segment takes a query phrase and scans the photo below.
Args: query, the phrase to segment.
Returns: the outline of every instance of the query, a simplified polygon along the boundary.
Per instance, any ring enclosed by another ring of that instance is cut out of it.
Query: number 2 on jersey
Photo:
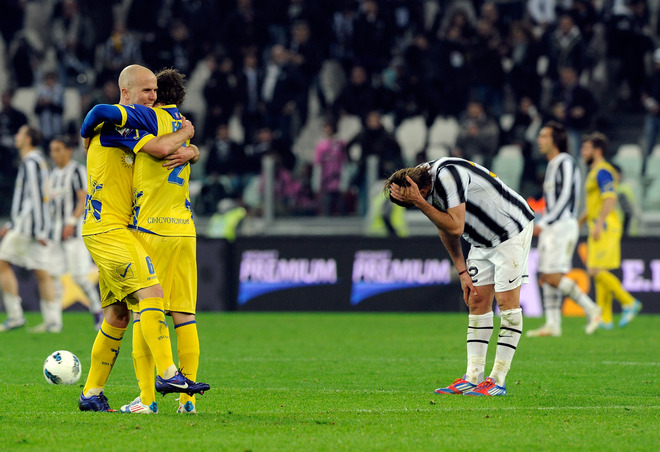
[[[185,167],[188,163],[177,167],[173,169],[170,173],[168,177],[168,182],[176,185],[183,186],[184,182],[183,178],[180,177],[180,173]],[[182,121],[178,120],[174,120],[176,121],[172,121],[172,131],[175,132],[182,128]]]
[[[184,164],[172,169],[168,177],[168,183],[174,184],[176,185],[183,186],[184,182],[184,179],[180,177],[180,174],[184,168],[189,164],[187,163]]]

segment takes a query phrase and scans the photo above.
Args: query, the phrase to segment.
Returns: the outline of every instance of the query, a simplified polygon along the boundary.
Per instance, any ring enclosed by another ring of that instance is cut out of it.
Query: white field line
[[[536,411],[559,411],[568,410],[573,411],[612,410],[660,409],[660,405],[645,406],[641,407],[637,406],[624,406],[620,405],[612,406],[602,406],[594,405],[592,406],[578,406],[562,407],[558,406],[536,407],[502,407],[498,406],[482,407],[455,407],[412,408],[388,409],[334,409],[317,411],[315,410],[294,410],[289,414],[338,414],[361,413],[367,414],[408,413],[418,412],[431,413],[441,411],[449,412],[464,411]],[[249,412],[249,414],[279,414],[284,413],[273,410],[259,411]],[[232,414],[240,414],[237,412],[232,410]]]
[[[444,363],[461,362],[465,362],[465,358],[445,358],[413,357],[409,358],[381,357],[279,357],[256,357],[252,356],[246,357],[229,358],[225,357],[215,357],[206,355],[205,360],[217,362],[334,362],[341,361],[390,362],[440,362]],[[650,361],[646,362],[632,361],[608,361],[600,361],[600,364],[607,365],[634,366],[660,366],[660,362]],[[544,361],[545,364],[558,365],[566,366],[564,365],[576,364],[585,365],[584,361]],[[519,360],[520,365],[524,365],[525,360]],[[594,364],[599,364],[595,361]]]
[[[572,411],[616,411],[625,410],[629,411],[654,410],[660,410],[660,405],[635,406],[619,405],[559,406],[529,407],[492,406],[487,407],[471,406],[457,406],[445,407],[439,406],[420,408],[366,409],[336,409],[302,410],[298,409],[288,410],[264,410],[246,411],[230,409],[231,414],[224,412],[212,412],[206,413],[200,412],[201,416],[205,414],[214,416],[223,415],[232,416],[236,415],[247,416],[261,415],[286,416],[319,416],[349,414],[372,414],[377,415],[386,414],[456,412],[491,412],[495,415],[500,411],[519,412],[555,412]],[[71,414],[79,410],[48,410],[44,412],[34,412],[31,414]],[[22,411],[15,411],[16,414],[22,417],[29,413]],[[10,412],[4,415],[8,418],[14,413]]]

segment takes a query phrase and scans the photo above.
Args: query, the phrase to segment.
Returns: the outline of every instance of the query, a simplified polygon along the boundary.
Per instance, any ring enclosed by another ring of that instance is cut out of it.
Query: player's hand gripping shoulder
[[[182,130],[185,135],[186,135],[188,140],[192,139],[194,135],[195,131],[193,124],[183,116],[182,117],[182,126],[180,130]]]
[[[173,169],[177,167],[186,164],[188,161],[192,164],[196,163],[200,158],[200,154],[197,146],[193,145],[180,147],[176,152],[166,157],[165,158],[165,162],[162,166],[168,169]]]

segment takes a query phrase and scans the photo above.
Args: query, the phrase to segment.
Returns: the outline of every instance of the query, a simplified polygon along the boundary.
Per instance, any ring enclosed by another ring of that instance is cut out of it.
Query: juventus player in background
[[[590,335],[598,328],[601,316],[601,310],[591,298],[580,289],[576,282],[565,275],[572,267],[572,258],[579,238],[578,210],[581,193],[581,179],[580,170],[575,160],[568,152],[568,140],[566,131],[562,125],[554,121],[549,121],[540,129],[537,141],[540,153],[546,156],[548,162],[543,187],[546,208],[542,216],[535,224],[534,235],[538,236],[539,280],[542,285],[543,301],[546,320],[544,325],[537,329],[527,331],[527,337],[554,336],[561,336],[561,306],[564,298],[569,297],[575,301],[583,308],[588,320],[584,331]]]
[[[461,394],[475,396],[506,396],[505,380],[522,332],[523,319],[519,301],[522,284],[528,281],[528,260],[532,237],[534,213],[522,196],[504,184],[497,176],[481,165],[459,158],[443,158],[414,167],[397,170],[384,184],[392,202],[405,207],[418,207],[437,228],[441,239],[458,271],[465,302],[469,309],[467,341],[467,369],[465,374],[447,387],[436,389],[437,394]],[[494,365],[488,377],[484,381],[486,354],[493,330],[493,297],[497,302],[502,314]],[[460,242],[462,236],[472,247],[466,261]]]
[[[25,323],[16,277],[11,265],[22,267],[34,271],[39,286],[40,304],[44,322],[50,332],[58,332],[62,327],[57,325],[57,310],[52,282],[47,270],[48,264],[46,247],[50,226],[50,220],[48,208],[48,165],[42,152],[37,148],[41,141],[41,133],[35,128],[24,124],[15,135],[15,144],[21,156],[21,161],[15,185],[11,213],[11,221],[0,230],[0,284],[7,318],[0,326],[0,332],[22,327]]]
[[[52,224],[51,239],[49,245],[50,264],[48,270],[52,278],[57,306],[60,306],[60,327],[61,323],[62,275],[69,272],[73,280],[83,291],[89,300],[89,310],[94,318],[94,326],[98,331],[103,320],[100,298],[97,288],[88,277],[92,260],[82,237],[82,220],[87,190],[87,179],[85,166],[72,159],[73,148],[68,137],[60,136],[51,140],[49,145],[51,158],[55,165],[50,176],[50,205]]]

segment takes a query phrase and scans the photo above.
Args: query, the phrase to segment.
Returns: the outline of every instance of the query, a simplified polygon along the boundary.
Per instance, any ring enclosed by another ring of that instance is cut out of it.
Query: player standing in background
[[[11,264],[34,271],[39,286],[40,304],[44,324],[43,331],[60,332],[62,327],[61,310],[55,303],[54,289],[48,272],[47,241],[50,230],[50,218],[48,208],[48,165],[44,156],[37,148],[41,141],[41,135],[38,130],[28,125],[23,125],[15,135],[15,144],[20,153],[21,159],[13,196],[10,222],[0,230],[0,282],[7,318],[0,326],[0,332],[22,327],[25,323],[17,279]]]
[[[621,221],[616,211],[618,177],[614,168],[606,159],[608,141],[604,133],[594,132],[584,137],[581,150],[582,159],[590,169],[586,179],[586,209],[580,220],[580,224],[586,221],[589,229],[587,259],[587,269],[590,276],[594,278],[595,286],[596,302],[602,310],[601,328],[608,329],[613,328],[612,317],[612,299],[616,298],[621,303],[622,311],[619,327],[626,326],[642,308],[642,304],[623,288],[621,281],[609,271],[621,267],[621,239],[623,231]]]
[[[537,140],[540,153],[546,156],[548,162],[543,187],[546,208],[544,214],[534,225],[534,235],[538,237],[539,281],[542,285],[543,301],[546,319],[545,324],[540,328],[528,331],[526,335],[530,337],[561,335],[561,306],[564,298],[569,297],[577,302],[584,310],[588,320],[585,330],[587,334],[591,334],[597,329],[600,322],[600,309],[588,295],[581,291],[576,282],[565,275],[572,267],[572,258],[579,238],[578,211],[582,184],[580,170],[575,160],[568,152],[568,140],[565,128],[555,121],[550,121],[543,126],[539,132]]]
[[[196,235],[189,196],[190,166],[186,163],[179,165],[141,153],[135,159],[133,180],[134,194],[133,219],[129,226],[152,259],[156,272],[162,280],[166,313],[171,313],[178,340],[179,367],[184,375],[192,380],[196,378],[199,362],[199,342],[195,317],[197,293]],[[181,126],[181,116],[177,108],[185,99],[184,75],[173,69],[165,69],[157,74],[158,86],[158,99],[152,109],[137,104],[125,110],[125,126],[144,130],[155,135],[169,133]],[[141,332],[140,311],[138,306],[133,315],[133,361],[141,392],[135,400],[121,408],[121,412],[150,414],[155,412],[154,369],[153,358]],[[122,122],[122,110],[117,105],[96,105],[89,114],[90,128],[103,121]],[[178,413],[196,413],[194,396],[180,394]],[[196,151],[196,158],[190,161],[194,164],[200,155]]]
[[[418,207],[437,228],[441,239],[457,269],[469,315],[467,339],[467,370],[463,378],[457,378],[449,387],[436,389],[437,394],[460,394],[476,396],[506,396],[505,380],[522,332],[523,319],[519,301],[522,284],[528,281],[528,260],[532,237],[534,212],[522,197],[503,183],[497,176],[481,165],[459,158],[442,158],[415,167],[399,170],[389,177],[384,187],[393,202],[403,207]],[[501,322],[494,365],[489,377],[483,380],[488,346],[493,330],[492,298],[495,298],[501,311]],[[472,246],[466,262],[460,240],[461,236]]]
[[[79,401],[79,408],[84,411],[111,411],[103,391],[116,357],[129,320],[129,304],[140,303],[142,332],[154,359],[157,370],[156,389],[163,394],[173,392],[199,393],[209,389],[209,384],[192,382],[179,373],[173,361],[169,330],[164,314],[163,291],[150,258],[142,246],[127,228],[131,221],[134,192],[132,186],[134,157],[140,150],[156,157],[164,157],[173,153],[195,133],[190,121],[183,120],[181,128],[173,133],[157,137],[142,131],[105,123],[93,130],[87,130],[87,117],[81,129],[81,135],[86,139],[93,134],[88,144],[87,166],[88,170],[88,191],[83,222],[83,236],[87,247],[99,268],[99,281],[104,317],[104,321],[94,343],[89,374]],[[122,70],[119,79],[121,105],[139,104],[152,107],[157,95],[157,79],[151,71],[141,66],[131,65]],[[126,108],[121,107],[124,118]]]
[[[89,300],[89,311],[93,314],[95,329],[99,329],[103,320],[100,298],[96,286],[88,277],[91,267],[91,257],[82,238],[82,220],[87,190],[86,170],[84,166],[72,159],[73,147],[68,137],[58,136],[50,140],[50,156],[55,165],[50,176],[50,209],[52,222],[51,239],[49,246],[50,261],[49,270],[55,291],[55,299],[60,309],[61,316],[62,287],[61,276],[69,272],[73,280],[83,291]]]

